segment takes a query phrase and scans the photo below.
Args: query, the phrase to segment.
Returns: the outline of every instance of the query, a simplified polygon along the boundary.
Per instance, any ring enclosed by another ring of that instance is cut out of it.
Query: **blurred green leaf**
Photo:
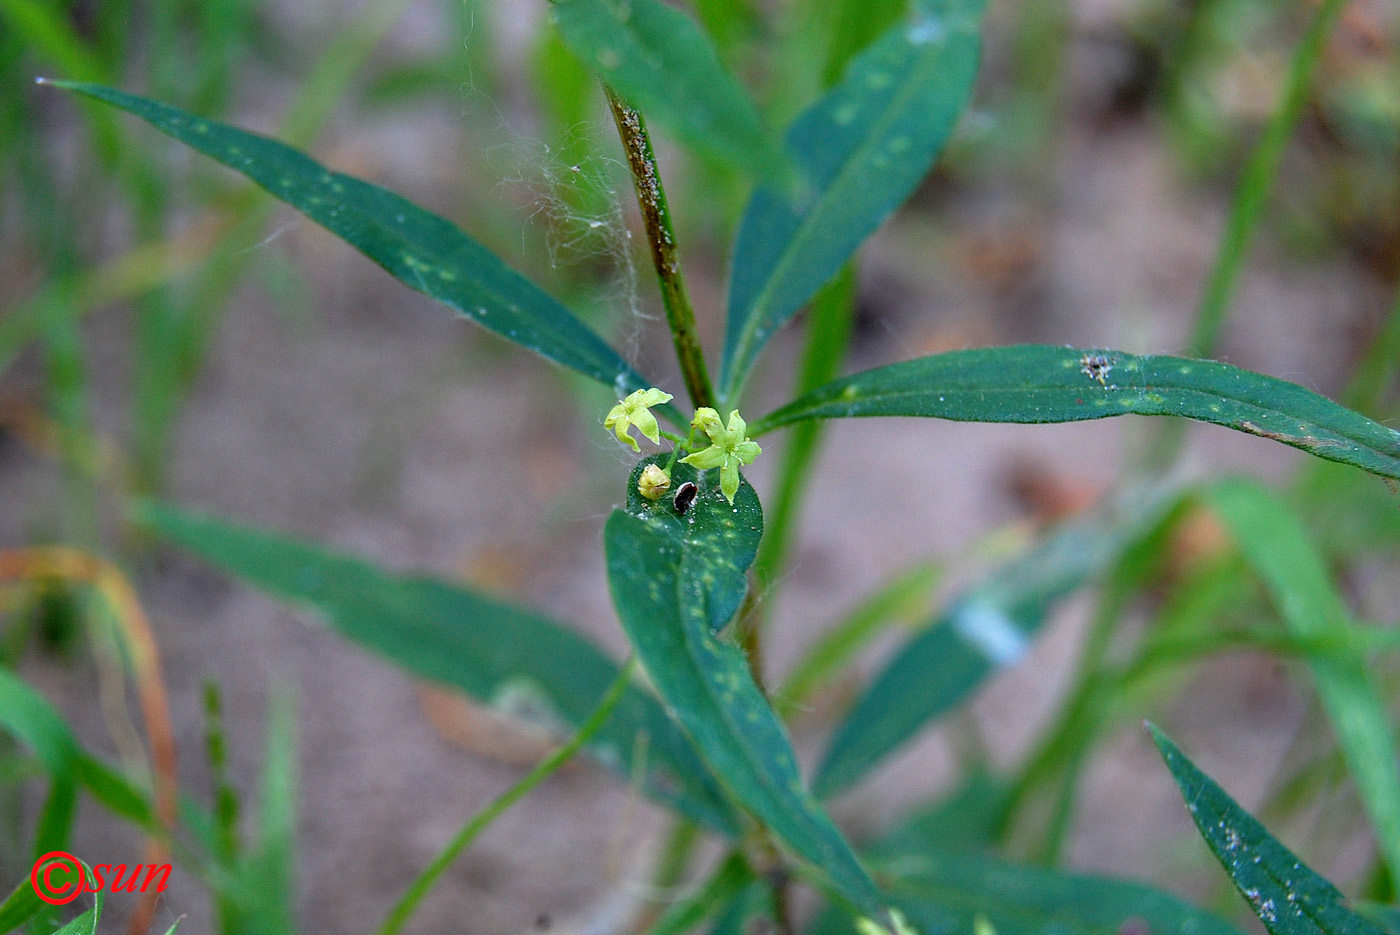
[[[628,103],[694,149],[739,167],[776,175],[783,172],[784,156],[763,127],[756,109],[737,79],[722,65],[706,33],[684,13],[657,0],[554,0],[551,14],[566,44]]]
[[[935,850],[947,853],[977,854],[989,852],[993,846],[1007,806],[1010,801],[1010,788],[986,772],[975,772],[950,794],[907,812],[891,824],[890,828],[881,838],[862,848],[862,852],[879,864],[905,855]]]
[[[718,632],[737,614],[747,590],[746,572],[754,558],[763,530],[762,510],[753,488],[744,480],[731,508],[719,489],[718,471],[699,472],[684,463],[672,468],[672,485],[695,482],[701,490],[686,514],[678,515],[670,498],[648,501],[635,488],[643,467],[667,457],[663,454],[640,462],[629,479],[626,508],[614,510],[605,527],[606,558],[613,601],[634,648],[670,712],[685,729],[717,777],[734,796],[798,856],[816,866],[864,915],[877,915],[884,902],[838,830],[806,790],[784,727],[753,680],[744,652]]]
[[[583,636],[530,611],[491,599],[458,586],[425,578],[395,576],[364,562],[264,532],[163,507],[146,506],[137,516],[161,535],[240,578],[282,598],[311,604],[340,635],[418,676],[461,689],[486,704],[509,704],[557,729],[574,730],[594,711],[619,667]],[[610,719],[587,747],[592,754],[624,774],[633,764],[632,749],[642,736],[648,745],[646,791],[718,831],[735,834],[739,827],[723,796],[682,734],[672,725],[654,698],[631,688]]]
[[[615,388],[619,395],[651,385],[582,321],[447,220],[422,209],[387,189],[328,170],[301,152],[277,141],[194,116],[168,105],[98,85],[70,82],[51,82],[56,86],[114,105],[150,123],[153,127],[239,172],[351,244],[406,285],[445,304],[484,327],[552,361],[571,368]]]
[[[93,906],[54,932],[53,935],[97,935],[104,899],[104,892],[100,890],[95,893]]]
[[[1249,564],[1264,581],[1290,632],[1296,637],[1336,643],[1334,648],[1309,654],[1308,662],[1321,700],[1375,832],[1380,851],[1393,873],[1400,872],[1400,777],[1387,709],[1358,643],[1360,634],[1330,578],[1323,558],[1310,543],[1306,531],[1289,505],[1266,488],[1252,481],[1234,480],[1215,485],[1209,492],[1210,502],[1224,521]]]
[[[230,878],[218,888],[221,931],[230,935],[290,935],[297,931],[295,916],[295,871],[296,757],[293,706],[288,698],[281,696],[273,698],[269,719],[260,794],[256,839],[248,852],[239,855],[232,865]]]
[[[997,935],[1119,935],[1139,931],[1172,935],[1240,935],[1234,927],[1168,893],[1142,883],[1009,863],[982,856],[937,849],[907,854],[877,866],[878,876],[915,931],[945,935],[979,935],[987,923]],[[838,909],[828,909],[809,930],[809,935],[850,935],[853,920]]]
[[[38,816],[32,849],[35,858],[50,851],[66,849],[76,812],[82,755],[76,740],[58,712],[40,695],[10,671],[0,667],[0,725],[29,746],[50,777],[50,788]]]
[[[1239,935],[1230,925],[1161,891],[1139,883],[1004,862],[994,857],[990,849],[1009,800],[1008,789],[985,774],[975,774],[955,793],[894,820],[888,833],[864,850],[878,877],[919,932],[981,935],[980,917],[999,935],[1122,935],[1137,931],[1169,935]],[[817,919],[809,935],[833,935],[850,932],[850,919],[832,907]]]
[[[794,194],[767,184],[756,190],[742,220],[733,251],[727,330],[721,378],[724,400],[734,403],[764,343],[840,270],[860,244],[912,193],[949,137],[969,97],[979,61],[982,0],[918,0],[909,19],[890,30],[851,63],[842,82],[797,118],[787,135],[787,146],[799,170],[799,187]]]
[[[1103,571],[1161,516],[1176,498],[1175,490],[1159,483],[1156,487],[1134,487],[1087,515],[1065,522],[1030,552],[1000,569],[953,601],[951,607],[905,643],[873,680],[836,731],[813,783],[814,791],[823,798],[847,788],[931,721],[964,701],[994,673],[1021,660],[1054,604]]]
[[[75,805],[76,785],[82,785],[99,802],[115,814],[145,828],[155,828],[157,824],[147,795],[119,774],[83,751],[62,717],[42,696],[12,672],[0,666],[0,726],[12,733],[32,749],[56,784],[43,818],[50,824],[59,823],[55,831],[40,833],[40,838],[57,833]],[[52,849],[39,844],[36,854]]]
[[[1330,883],[1310,869],[1191,762],[1170,739],[1154,725],[1146,725],[1180,789],[1192,819],[1211,850],[1271,935],[1384,935],[1376,925],[1347,908],[1343,895]]]
[[[646,935],[681,935],[692,930],[734,899],[742,890],[755,880],[755,875],[741,854],[735,852],[725,859],[702,886],[691,895],[672,904],[667,910],[647,931]]]
[[[932,562],[922,562],[896,575],[861,602],[842,619],[830,627],[810,646],[788,674],[775,696],[775,706],[785,714],[798,708],[820,687],[842,671],[869,642],[893,624],[912,625],[927,612],[942,574],[941,566]]]
[[[10,932],[18,928],[48,906],[37,894],[32,885],[30,880],[26,875],[0,904],[0,932]]]
[[[1296,384],[1211,361],[1037,345],[1022,345],[949,352],[889,365],[836,380],[759,419],[749,429],[755,437],[774,428],[811,418],[914,416],[985,422],[1052,423],[1089,420],[1126,414],[1178,416],[1216,424],[1277,441],[1325,459],[1352,465],[1385,477],[1400,478],[1400,433]]]

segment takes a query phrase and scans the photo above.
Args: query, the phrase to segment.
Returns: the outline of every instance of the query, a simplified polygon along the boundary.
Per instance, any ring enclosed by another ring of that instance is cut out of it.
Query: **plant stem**
[[[625,151],[661,291],[664,306],[681,370],[693,405],[697,407],[714,407],[716,402],[697,329],[693,307],[688,296],[676,246],[676,239],[668,205],[652,146],[642,116],[623,101],[605,84],[604,89]]]
[[[551,774],[566,763],[606,722],[621,699],[636,665],[634,656],[625,663],[595,710],[570,740],[547,756],[521,780],[471,818],[448,845],[415,880],[391,912],[379,930],[379,935],[393,935],[398,932],[441,875],[471,842],[499,816]]]

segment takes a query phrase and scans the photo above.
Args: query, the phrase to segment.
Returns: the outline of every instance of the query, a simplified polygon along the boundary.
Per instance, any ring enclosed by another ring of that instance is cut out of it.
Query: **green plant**
[[[909,13],[826,64],[832,86],[799,114],[782,144],[769,138],[754,106],[697,23],[656,0],[562,0],[553,8],[561,40],[603,80],[635,187],[689,406],[678,406],[579,317],[449,222],[380,187],[329,170],[294,148],[155,101],[86,82],[53,84],[122,109],[251,179],[359,249],[400,281],[526,349],[609,387],[619,399],[603,426],[635,450],[631,429],[673,448],[635,464],[603,532],[608,579],[617,613],[652,689],[564,625],[452,584],[396,574],[305,544],[149,502],[136,507],[138,523],[257,586],[318,609],[338,632],[415,673],[489,702],[509,685],[527,682],[574,737],[505,796],[472,819],[393,911],[382,931],[397,931],[445,867],[491,819],[580,748],[636,779],[648,793],[724,841],[727,853],[701,888],[658,918],[652,931],[682,932],[713,918],[721,930],[762,917],[791,932],[790,890],[800,882],[820,888],[832,905],[815,921],[816,931],[1039,931],[1057,923],[1085,931],[1130,931],[1138,919],[1154,929],[1232,932],[1229,924],[1148,886],[1068,874],[1046,866],[1059,855],[1086,751],[1112,721],[1143,706],[1170,669],[1237,644],[1302,655],[1378,840],[1374,894],[1389,898],[1400,857],[1400,792],[1385,696],[1366,666],[1369,653],[1395,644],[1393,631],[1357,623],[1287,498],[1242,480],[1183,487],[1160,473],[1136,479],[1094,511],[1060,525],[1026,553],[966,591],[901,644],[839,724],[809,787],[801,775],[780,712],[854,656],[893,610],[856,615],[814,651],[790,685],[772,688],[762,671],[764,609],[755,596],[776,587],[824,419],[893,416],[1018,423],[1069,422],[1132,414],[1194,419],[1262,437],[1392,480],[1400,478],[1400,432],[1301,386],[1208,360],[1036,345],[952,351],[838,377],[851,323],[853,253],[927,174],[969,99],[980,50],[980,0],[915,0]],[[822,801],[857,783],[931,721],[958,708],[989,675],[1021,659],[1055,602],[1092,580],[1106,580],[1077,683],[1048,739],[1010,783],[981,779],[858,852],[828,816]],[[707,365],[680,264],[676,230],[642,113],[708,158],[758,175],[734,244],[724,348],[717,372]],[[1212,847],[1270,932],[1368,933],[1375,930],[1155,734]],[[1197,332],[1201,352],[1214,343],[1241,257],[1319,44],[1338,7],[1327,3],[1298,61],[1291,92],[1247,180]],[[1236,546],[1185,573],[1151,630],[1125,659],[1107,652],[1127,599],[1161,577],[1162,544],[1202,511],[1220,518]],[[745,388],[770,337],[809,307],[807,349],[795,399],[754,420],[737,415]],[[790,426],[771,512],[739,471],[762,453],[755,439]],[[1252,569],[1286,625],[1282,632],[1237,624],[1230,611],[1258,606],[1239,563]],[[52,767],[61,812],[88,760],[70,740]],[[991,847],[1028,834],[1030,863],[1015,864]],[[1264,856],[1262,877],[1233,855],[1230,833]],[[125,791],[125,814],[158,828],[139,793]],[[930,588],[927,572],[900,580],[888,600]],[[231,847],[218,846],[219,867],[238,863]],[[872,497],[888,479],[871,477]]]

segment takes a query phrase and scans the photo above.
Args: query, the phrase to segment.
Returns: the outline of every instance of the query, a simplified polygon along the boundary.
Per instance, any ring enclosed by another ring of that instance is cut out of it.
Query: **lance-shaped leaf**
[[[835,733],[813,783],[814,792],[825,798],[850,786],[930,722],[963,702],[991,675],[1018,662],[1028,650],[1053,606],[1108,566],[1165,514],[1179,493],[1171,487],[1162,485],[1129,489],[1099,509],[1063,524],[1027,554],[1003,567],[953,601],[950,607],[902,646],[869,685]]]
[[[1352,465],[1385,477],[1400,478],[1400,433],[1296,384],[1211,361],[1037,345],[1024,345],[950,352],[889,365],[836,380],[763,417],[749,428],[753,436],[803,419],[878,416],[919,416],[983,422],[1048,423],[1080,421],[1127,414],[1179,416],[1220,425],[1290,445],[1322,458]]]
[[[1234,480],[1215,485],[1208,498],[1233,535],[1247,561],[1265,583],[1290,632],[1297,637],[1336,641],[1335,650],[1308,654],[1308,663],[1321,701],[1372,824],[1383,857],[1392,869],[1400,868],[1400,775],[1386,706],[1369,669],[1365,653],[1357,648],[1356,629],[1318,551],[1313,547],[1301,522],[1282,499],[1254,481]]]
[[[968,99],[980,56],[980,23],[984,0],[917,0],[908,19],[887,32],[852,62],[842,81],[796,120],[787,135],[787,146],[798,168],[799,186],[794,192],[770,184],[757,189],[746,211],[734,246],[722,380],[726,398],[733,402],[763,345],[844,265],[854,251],[915,189],[948,139]]]
[[[563,733],[577,728],[590,716],[617,675],[619,666],[590,642],[569,629],[528,610],[480,595],[463,587],[427,578],[394,575],[364,562],[279,536],[164,507],[147,506],[139,511],[139,518],[157,533],[253,585],[317,610],[337,633],[422,678],[458,688],[478,700],[536,720]],[[625,774],[632,768],[634,745],[646,743],[648,792],[718,831],[733,834],[739,829],[734,814],[691,747],[652,697],[631,687],[588,748],[593,755]]]
[[[552,361],[614,387],[619,396],[651,385],[597,334],[554,299],[448,221],[379,186],[329,170],[301,152],[280,142],[190,114],[165,104],[98,85],[56,81],[51,84],[118,107],[150,123],[153,127],[240,173],[349,243],[406,285],[446,305],[484,327]],[[668,418],[675,418],[675,410],[666,406]]]
[[[696,482],[700,494],[682,516],[668,497],[654,502],[641,497],[635,488],[642,469],[665,456],[643,460],[629,478],[627,508],[614,510],[605,527],[606,558],[613,601],[633,646],[671,714],[679,722],[728,792],[801,858],[816,866],[866,916],[880,912],[883,900],[841,834],[804,787],[787,733],[752,677],[745,654],[719,632],[737,613],[747,589],[745,572],[752,563],[762,534],[762,511],[754,489],[743,480],[732,507],[720,492],[718,470],[702,472],[680,463],[672,471],[673,485]]]
[[[566,45],[635,108],[694,149],[744,169],[757,168],[770,175],[781,175],[785,157],[765,130],[754,105],[735,77],[724,67],[706,33],[684,13],[657,0],[554,0],[551,15]]]
[[[1271,935],[1383,935],[1383,930],[1346,906],[1344,896],[1329,882],[1308,867],[1183,754],[1181,750],[1154,725],[1147,726],[1181,792],[1194,822],[1207,844]]]

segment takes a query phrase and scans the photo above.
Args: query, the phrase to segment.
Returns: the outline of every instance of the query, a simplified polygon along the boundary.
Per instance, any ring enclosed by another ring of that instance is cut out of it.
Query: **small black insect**
[[[694,502],[698,494],[698,486],[692,482],[684,482],[676,491],[673,502],[678,514],[683,515],[687,512]]]

